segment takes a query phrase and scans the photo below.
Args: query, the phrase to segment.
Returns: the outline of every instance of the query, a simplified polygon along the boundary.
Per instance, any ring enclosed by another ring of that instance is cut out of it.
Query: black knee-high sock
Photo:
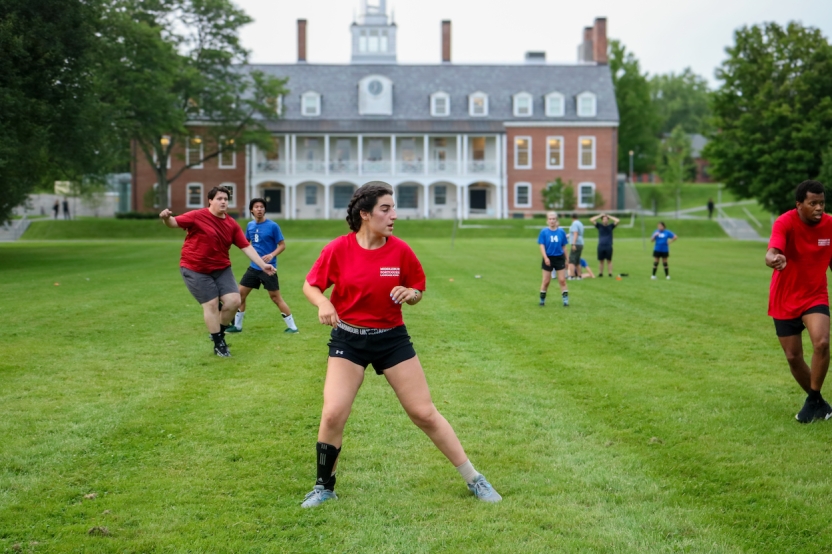
[[[540,292],[540,298],[541,300],[545,300],[547,295],[547,292]]]
[[[215,346],[219,346],[222,342],[224,339],[224,335],[221,331],[220,333],[211,333],[211,337],[214,342]]]
[[[316,442],[317,462],[317,476],[316,485],[322,485],[328,490],[334,490],[336,480],[333,474],[333,469],[340,453],[341,449],[325,443]]]
[[[669,274],[669,270],[668,265],[667,263],[663,263],[664,271],[666,276],[670,275]]]
[[[653,267],[653,273],[652,271],[653,276],[655,276],[658,266],[658,262],[654,262]]]

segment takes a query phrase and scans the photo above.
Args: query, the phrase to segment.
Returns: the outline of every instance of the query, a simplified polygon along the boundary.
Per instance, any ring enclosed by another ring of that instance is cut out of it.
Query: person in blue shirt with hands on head
[[[542,257],[542,280],[539,305],[544,306],[548,288],[551,281],[553,270],[556,274],[562,294],[563,306],[568,308],[569,304],[567,286],[564,273],[566,266],[565,248],[568,243],[568,238],[566,233],[559,225],[557,212],[547,212],[547,228],[542,229],[538,238],[538,242]]]
[[[663,264],[666,279],[670,279],[668,266],[669,248],[669,243],[673,242],[679,238],[672,231],[668,230],[663,222],[659,222],[657,229],[653,234],[650,241],[655,243],[653,255],[654,259],[653,268],[651,279],[655,280],[660,258]]]
[[[253,198],[248,205],[254,220],[248,223],[246,230],[246,237],[257,252],[267,264],[277,267],[277,256],[285,250],[285,240],[278,224],[266,218],[266,200],[262,198]],[[242,331],[246,307],[246,298],[253,289],[260,289],[261,283],[268,293],[271,299],[278,308],[287,327],[284,333],[297,333],[298,329],[295,323],[289,307],[283,299],[279,290],[279,280],[276,272],[270,276],[253,264],[247,269],[239,284],[241,303],[234,321],[234,325],[228,328],[226,332],[234,333]]]

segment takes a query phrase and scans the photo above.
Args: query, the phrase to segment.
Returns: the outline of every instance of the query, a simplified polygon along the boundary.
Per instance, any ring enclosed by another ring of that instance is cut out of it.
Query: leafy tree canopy
[[[717,131],[705,149],[705,155],[711,163],[711,173],[740,197],[755,198],[772,213],[781,213],[794,207],[794,187],[803,180],[816,178],[822,173],[824,157],[832,161],[828,153],[832,137],[832,47],[819,30],[793,22],[784,27],[774,23],[741,28],[735,32],[735,44],[727,48],[728,57],[716,72],[723,84],[714,94],[714,121]]]
[[[692,72],[691,68],[687,68],[678,74],[672,73],[652,76],[650,79],[651,95],[661,121],[660,134],[669,135],[677,126],[681,126],[684,132],[691,133],[707,134],[711,131],[710,122],[710,92],[706,79]]]

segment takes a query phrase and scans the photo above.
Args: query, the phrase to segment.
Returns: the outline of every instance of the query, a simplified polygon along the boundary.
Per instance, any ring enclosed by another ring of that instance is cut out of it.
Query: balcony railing
[[[323,161],[315,160],[298,160],[294,162],[294,168],[290,162],[279,160],[265,160],[257,163],[256,168],[257,173],[271,173],[305,175],[356,175],[360,172],[365,175],[392,175],[394,170],[396,175],[416,175],[425,174],[425,161],[400,161],[392,162],[388,160],[372,161],[330,161],[328,165]],[[469,161],[462,163],[466,174],[496,174],[498,170],[498,164],[497,160]],[[442,161],[430,160],[427,164],[427,174],[458,175],[458,164],[456,160],[450,161]]]

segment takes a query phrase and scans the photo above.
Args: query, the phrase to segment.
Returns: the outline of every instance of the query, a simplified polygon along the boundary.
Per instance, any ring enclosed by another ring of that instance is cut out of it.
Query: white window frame
[[[155,183],[151,186],[154,192],[153,196],[154,206],[157,209],[163,207],[158,205],[157,197],[156,192],[158,189],[158,183]],[[172,188],[169,182],[167,189],[167,206],[165,207],[170,207],[171,205]]]
[[[488,116],[489,106],[488,94],[479,91],[469,95],[469,115],[473,117],[484,117]],[[478,98],[483,100],[483,113],[475,113],[474,108],[475,102]]]
[[[314,91],[307,91],[301,95],[301,115],[307,117],[316,117],[321,115],[321,95]],[[307,113],[306,108],[306,102],[308,98],[314,100],[314,113]]]
[[[231,155],[231,164],[223,164],[223,147],[226,143],[225,137],[221,136],[219,140],[220,152],[218,156],[218,167],[222,169],[236,169],[236,164],[237,154],[236,150],[232,150]]]
[[[533,96],[526,92],[521,92],[513,95],[513,115],[516,117],[531,117],[533,114]],[[526,100],[528,103],[528,113],[520,113],[520,109],[519,104],[520,100]]]
[[[229,199],[228,208],[237,208],[237,188],[235,183],[227,182],[222,182],[219,186],[225,187],[231,190],[231,198]]]
[[[158,166],[158,157],[157,152],[154,147],[153,154],[153,163],[154,167]],[[172,151],[171,151],[168,156],[167,158],[166,169],[171,169]]]
[[[577,185],[578,203],[578,208],[594,208],[594,201],[595,197],[596,187],[595,183],[591,182],[582,182]],[[582,194],[582,189],[585,187],[591,187],[592,193],[592,203],[586,203],[582,202],[583,195]]]
[[[597,162],[596,151],[597,141],[595,136],[578,136],[578,168],[586,170],[596,169],[596,160]],[[592,163],[589,165],[585,165],[582,163],[583,149],[582,142],[588,139],[592,141]]]
[[[204,184],[195,182],[191,182],[186,184],[186,207],[192,209],[204,208],[205,197]],[[191,200],[190,192],[189,188],[193,186],[197,186],[200,190],[198,203],[192,203]]]
[[[448,186],[443,184],[434,185],[434,206],[444,206],[448,205]],[[438,202],[439,196],[438,191],[441,186],[444,191],[444,195],[442,196],[443,202]]]
[[[579,117],[596,117],[597,113],[597,99],[596,95],[590,92],[583,92],[576,97],[576,112]],[[585,99],[592,99],[591,112],[582,112],[581,107],[583,103],[582,100]]]
[[[517,208],[532,208],[532,192],[533,188],[531,183],[527,182],[518,182],[514,184],[514,206]],[[519,193],[521,187],[527,187],[527,197],[528,201],[525,203],[519,203]]]
[[[190,144],[192,140],[196,139],[200,139],[199,146],[199,157],[200,163],[191,167],[191,169],[200,169],[204,168],[203,157],[204,159],[204,141],[200,135],[195,135],[192,137],[188,136],[188,143],[186,146],[186,165],[190,165],[192,161],[190,158]]]
[[[545,96],[545,115],[548,117],[563,117],[565,114],[565,96],[558,92],[551,92]],[[553,102],[556,98],[559,102],[560,109],[556,111],[552,106]]]
[[[432,94],[430,98],[430,102],[431,116],[436,117],[446,117],[450,115],[450,94],[443,92],[437,92]],[[446,109],[445,113],[440,113],[437,109],[436,105],[436,101],[440,98],[445,100]]]
[[[546,136],[546,169],[564,169],[565,147],[565,142],[563,136]],[[553,165],[550,163],[551,157],[551,151],[550,140],[557,139],[560,143],[560,163],[557,165]]]
[[[513,140],[514,150],[514,169],[532,169],[532,136],[515,136]],[[518,140],[525,139],[528,141],[528,165],[522,165],[522,166],[518,164]]]

